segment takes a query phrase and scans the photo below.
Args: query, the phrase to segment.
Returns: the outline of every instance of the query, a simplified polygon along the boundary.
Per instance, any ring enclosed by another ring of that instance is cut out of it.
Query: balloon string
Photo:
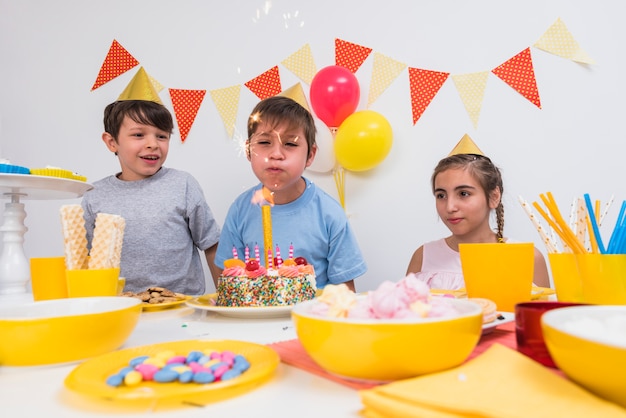
[[[345,211],[345,173],[342,167],[338,166],[333,172],[334,177],[340,204]]]

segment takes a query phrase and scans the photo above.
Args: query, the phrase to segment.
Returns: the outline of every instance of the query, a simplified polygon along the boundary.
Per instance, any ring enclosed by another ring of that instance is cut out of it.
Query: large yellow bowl
[[[39,365],[77,361],[112,351],[118,348],[124,343],[136,326],[141,313],[141,301],[135,298],[123,297],[91,297],[87,298],[74,298],[40,301],[17,306],[0,308],[0,366],[22,366]]]
[[[383,382],[407,378],[451,368],[463,363],[475,347],[482,333],[482,310],[477,304],[464,300],[448,299],[461,312],[460,316],[452,318],[384,319],[353,319],[321,317],[311,313],[311,309],[317,300],[308,301],[296,305],[292,311],[292,317],[299,340],[309,355],[324,369],[333,374],[351,379]]]
[[[555,363],[569,378],[596,395],[626,407],[626,335],[624,331],[626,323],[626,306],[589,305],[563,308],[546,312],[542,315],[541,322],[545,343]]]

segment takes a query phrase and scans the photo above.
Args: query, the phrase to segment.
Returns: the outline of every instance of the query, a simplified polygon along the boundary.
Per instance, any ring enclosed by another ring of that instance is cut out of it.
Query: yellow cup
[[[534,243],[473,243],[471,244],[460,244],[459,249],[463,274],[468,297],[477,297],[490,299],[496,303],[498,311],[513,312],[517,303],[531,300],[531,295],[534,267]]]
[[[119,272],[120,268],[111,268],[109,269],[84,269],[66,270],[67,288],[69,297],[113,296],[118,295]]]
[[[587,303],[607,305],[626,305],[626,254],[577,254],[576,257],[582,284],[582,289],[583,301]]]
[[[549,253],[548,256],[558,302],[583,302],[582,286],[581,279],[577,264],[576,255],[572,253]]]
[[[120,277],[118,278],[117,295],[121,295],[123,293],[126,282],[126,281],[125,277]]]
[[[31,258],[30,262],[31,282],[33,295],[33,299],[37,301],[64,298],[68,296],[67,291],[65,257],[46,257],[44,258]]]

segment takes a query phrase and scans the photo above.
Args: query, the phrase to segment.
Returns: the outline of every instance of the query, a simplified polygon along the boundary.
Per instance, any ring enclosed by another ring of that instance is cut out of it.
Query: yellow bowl
[[[624,331],[626,323],[626,306],[590,305],[586,306],[567,307],[546,312],[540,319],[547,347],[556,365],[573,381],[590,391],[601,397],[626,407],[626,377],[624,373],[626,369],[626,335]]]
[[[322,368],[331,373],[349,379],[382,382],[408,378],[451,368],[463,363],[475,347],[482,333],[482,312],[480,306],[472,302],[450,298],[449,302],[461,312],[459,316],[451,318],[375,319],[354,319],[322,317],[311,313],[311,309],[317,301],[315,299],[295,305],[292,311],[292,317],[298,337],[306,351]]]
[[[142,310],[141,301],[135,298],[121,297],[89,297],[40,301],[17,306],[0,308],[0,366],[30,366],[77,361],[112,351],[118,348],[124,343],[136,326]]]

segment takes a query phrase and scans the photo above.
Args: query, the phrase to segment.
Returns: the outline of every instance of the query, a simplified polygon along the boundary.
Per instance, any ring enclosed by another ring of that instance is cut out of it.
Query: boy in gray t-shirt
[[[84,195],[82,205],[84,209],[88,242],[92,239],[96,216],[99,212],[121,215],[126,221],[122,251],[120,275],[126,278],[125,291],[137,292],[145,290],[151,286],[158,286],[189,295],[200,295],[205,293],[205,280],[202,263],[198,250],[203,251],[212,274],[216,279],[220,273],[213,264],[221,229],[213,216],[198,182],[187,172],[163,167],[168,153],[170,136],[173,129],[172,114],[162,104],[147,100],[119,100],[107,106],[104,112],[104,131],[102,138],[108,149],[118,157],[122,171],[94,182],[94,188]]]

